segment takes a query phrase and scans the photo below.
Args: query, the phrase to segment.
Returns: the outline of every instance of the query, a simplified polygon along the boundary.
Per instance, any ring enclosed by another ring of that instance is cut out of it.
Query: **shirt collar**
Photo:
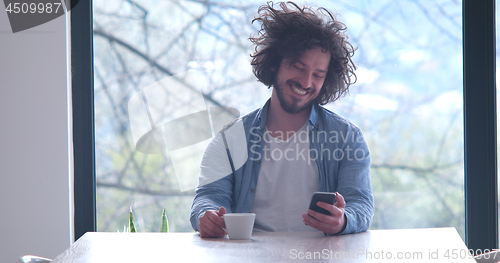
[[[262,131],[265,127],[265,124],[267,119],[267,115],[270,103],[270,99],[268,99],[264,106],[261,109],[258,113],[257,117],[259,122],[258,125]],[[318,111],[321,106],[313,104],[311,112],[308,120],[311,128],[313,127],[318,128],[317,118],[318,120]]]
[[[260,110],[258,113],[257,118],[258,116],[258,127],[262,130],[264,130],[266,121],[267,119],[267,114],[271,99],[269,98],[265,104]]]
[[[309,118],[310,125],[311,125],[317,129],[318,129],[318,121],[317,123],[318,117],[318,112],[321,106],[313,104],[311,112]]]

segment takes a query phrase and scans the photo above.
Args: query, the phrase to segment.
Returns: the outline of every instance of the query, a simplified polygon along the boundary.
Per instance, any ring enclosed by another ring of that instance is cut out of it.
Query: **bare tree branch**
[[[421,4],[419,0],[412,0],[422,11],[426,18],[437,28],[443,33],[449,37],[449,38],[458,43],[461,43],[462,41],[461,39],[453,35],[450,31],[446,29],[431,16],[425,6]]]
[[[127,191],[134,193],[146,194],[148,195],[157,196],[172,197],[193,196],[193,191],[180,192],[168,191],[155,191],[148,189],[135,187],[131,187],[120,184],[111,183],[103,182],[97,182],[96,185],[98,187],[112,188]]]
[[[379,164],[370,166],[373,169],[383,169],[400,170],[404,170],[409,171],[420,174],[431,174],[439,170],[449,169],[449,168],[462,164],[462,160],[451,163],[445,164],[440,166],[424,167],[415,167],[404,165]]]
[[[94,29],[94,35],[101,36],[126,48],[133,53],[142,58],[150,64],[164,73],[170,76],[175,77],[173,72],[159,64],[155,60],[150,58],[131,45],[111,35],[104,32],[99,29]],[[224,107],[223,105],[216,100],[206,94],[202,94],[204,98],[214,104],[215,106]],[[190,89],[195,92],[198,92],[198,90],[185,82],[184,85]],[[233,112],[227,112],[231,114]],[[238,115],[234,117],[239,117]]]

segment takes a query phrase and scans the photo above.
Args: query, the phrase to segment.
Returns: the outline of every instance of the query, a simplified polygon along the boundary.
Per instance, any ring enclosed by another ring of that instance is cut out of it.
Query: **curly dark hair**
[[[251,21],[261,21],[261,27],[257,37],[249,37],[250,41],[255,45],[255,52],[252,56],[253,71],[258,80],[269,87],[273,86],[280,65],[283,59],[288,59],[293,62],[298,60],[300,56],[304,51],[318,47],[322,48],[324,52],[330,51],[331,57],[326,78],[315,103],[322,105],[335,101],[347,93],[350,85],[356,83],[356,76],[354,72],[356,67],[351,58],[354,54],[355,48],[349,43],[345,25],[336,19],[331,12],[321,7],[314,10],[308,7],[301,7],[291,1],[278,3],[281,10],[275,8],[273,3],[269,2],[258,9],[258,16]]]

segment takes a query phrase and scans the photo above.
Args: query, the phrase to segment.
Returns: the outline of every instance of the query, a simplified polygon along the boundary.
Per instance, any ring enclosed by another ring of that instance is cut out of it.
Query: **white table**
[[[357,234],[325,237],[321,232],[278,232],[272,233],[254,232],[250,240],[230,240],[226,238],[208,239],[203,239],[194,233],[118,233],[90,232],[85,234],[69,248],[53,260],[56,262],[91,262],[95,263],[104,262],[165,262],[476,262],[469,256],[467,248],[454,228],[433,228],[429,229],[375,230]]]

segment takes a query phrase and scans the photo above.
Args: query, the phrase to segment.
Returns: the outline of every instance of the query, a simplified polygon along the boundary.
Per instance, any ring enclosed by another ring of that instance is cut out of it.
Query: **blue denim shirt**
[[[370,166],[371,160],[369,150],[363,135],[359,128],[344,118],[320,106],[313,106],[308,122],[310,147],[311,154],[315,157],[319,175],[318,188],[320,192],[338,192],[344,197],[346,204],[345,213],[347,220],[347,226],[341,234],[355,233],[366,231],[370,226],[374,212],[374,208],[370,177]],[[197,187],[191,210],[190,221],[194,230],[199,231],[199,219],[208,209],[218,210],[222,205],[226,208],[228,213],[235,212],[249,212],[254,198],[263,154],[264,142],[262,138],[265,127],[269,102],[263,107],[237,119],[243,123],[248,151],[248,158],[245,163],[234,172],[215,181],[207,184],[201,184]],[[203,175],[207,167],[202,165],[200,175]],[[205,154],[202,158],[211,158]],[[206,152],[212,144],[208,144]]]

